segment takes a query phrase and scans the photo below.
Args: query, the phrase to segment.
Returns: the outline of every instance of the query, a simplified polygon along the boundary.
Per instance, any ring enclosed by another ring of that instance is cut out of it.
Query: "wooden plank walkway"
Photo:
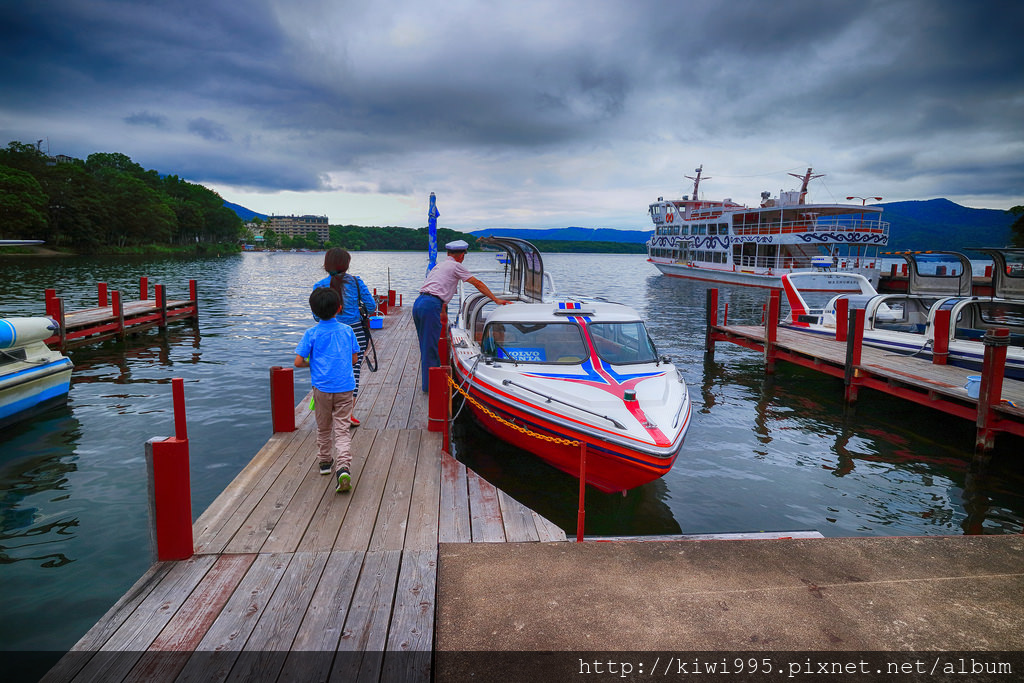
[[[379,366],[376,374],[364,371],[355,413],[363,422],[353,435],[353,491],[336,495],[330,477],[319,476],[316,464],[316,429],[306,396],[296,408],[296,432],[276,433],[193,525],[195,555],[187,561],[155,563],[43,679],[49,681],[329,680],[431,680],[438,543],[566,541],[564,531],[514,500],[441,451],[441,434],[427,432],[426,395],[419,390],[418,352],[410,307],[392,309],[383,329],[374,335]]]

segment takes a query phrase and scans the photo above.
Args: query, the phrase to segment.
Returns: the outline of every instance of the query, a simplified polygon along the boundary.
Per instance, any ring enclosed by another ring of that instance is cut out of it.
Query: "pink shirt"
[[[423,293],[435,295],[447,304],[453,297],[460,281],[465,281],[473,277],[472,273],[458,261],[448,256],[445,261],[435,266],[429,273],[419,291]]]

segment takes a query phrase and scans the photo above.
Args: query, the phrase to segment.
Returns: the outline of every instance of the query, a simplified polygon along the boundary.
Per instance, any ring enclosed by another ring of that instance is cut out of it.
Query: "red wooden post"
[[[890,274],[890,278],[894,278],[896,277],[897,269],[897,264],[893,263],[895,264],[891,264]]]
[[[987,278],[991,278],[992,277],[993,267],[992,265],[986,265],[985,270],[984,276]]]
[[[705,352],[709,354],[713,354],[715,349],[714,332],[713,328],[717,326],[718,310],[718,288],[710,288],[706,290],[706,329]]]
[[[728,320],[729,304],[727,301],[724,305],[724,310],[722,323],[723,327],[728,325]]]
[[[933,347],[932,360],[933,364],[943,365],[947,364],[950,335],[951,317],[951,312],[948,308],[936,311],[933,327]]]
[[[107,283],[101,281],[98,285],[98,307],[104,307],[108,306],[108,288]]]
[[[53,298],[53,303],[55,314],[55,318],[59,325],[59,341],[61,352],[65,351],[67,347],[67,333],[65,321],[65,312],[64,303],[62,298]]]
[[[166,328],[167,322],[167,308],[165,286],[161,284],[155,285],[155,291],[156,307],[160,310],[161,316],[159,326],[161,329]]]
[[[989,452],[994,446],[996,416],[993,408],[1001,403],[1001,398],[1006,356],[1010,340],[1009,330],[1005,327],[994,330],[988,330],[983,339],[985,347],[977,410],[976,450]]]
[[[140,300],[148,300],[149,294],[148,277],[144,276],[140,276]]]
[[[845,400],[849,403],[855,402],[858,397],[859,372],[858,367],[861,363],[865,313],[865,309],[857,309],[849,313],[847,340],[847,349],[844,382],[845,386]]]
[[[197,284],[196,280],[189,280],[189,298],[192,303],[193,313],[194,318],[198,319],[198,301]]]
[[[772,287],[769,299],[765,322],[765,344],[764,348],[765,362],[765,372],[768,374],[773,374],[775,369],[775,349],[777,341],[778,326],[778,322],[780,310],[780,304],[781,290]]]
[[[836,332],[835,341],[845,342],[847,339],[847,332],[849,313],[849,300],[845,297],[840,299],[836,302],[835,323]]]
[[[908,265],[907,263],[903,263],[901,267],[901,274],[905,277],[907,276],[908,272]]]
[[[435,432],[447,432],[447,426],[450,402],[449,379],[451,369],[447,366],[429,368],[428,375],[428,431]]]
[[[117,320],[118,325],[117,330],[117,335],[120,339],[124,339],[126,335],[126,329],[124,319],[123,304],[119,290],[115,290],[111,293],[112,309],[112,314]]]
[[[402,307],[403,303],[403,295],[401,294],[399,294],[399,299],[398,306],[401,307]]]
[[[176,378],[172,380],[172,387],[176,436],[172,438],[153,438],[146,443],[146,458],[149,486],[149,506],[152,538],[158,561],[183,560],[192,556],[194,549],[193,545],[188,442],[185,424],[183,380]]]
[[[172,391],[173,409],[175,421],[175,438],[183,441],[188,439],[184,397],[184,380],[181,378],[172,378]]]
[[[47,316],[56,319],[59,314],[55,303],[56,299],[56,289],[45,289],[44,295],[45,311]]]
[[[295,431],[295,425],[294,412],[295,408],[294,391],[293,369],[276,366],[270,368],[270,386],[271,392],[272,426],[273,432],[290,432]]]
[[[578,523],[577,524],[577,542],[582,542],[584,537],[585,515],[586,458],[587,454],[587,444],[581,440],[580,445],[580,461],[579,484]]]
[[[388,303],[389,307],[394,307],[396,303],[396,290],[388,290]]]

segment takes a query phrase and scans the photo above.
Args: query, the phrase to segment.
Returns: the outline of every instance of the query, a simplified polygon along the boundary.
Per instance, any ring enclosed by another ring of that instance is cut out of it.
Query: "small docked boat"
[[[73,364],[68,358],[59,352],[50,350],[43,342],[58,330],[58,325],[53,319],[42,317],[0,318],[0,428],[66,402],[70,386],[70,381]]]
[[[687,388],[675,365],[658,353],[638,313],[628,306],[584,297],[554,295],[545,291],[546,278],[540,253],[528,241],[488,236],[477,243],[506,250],[509,257],[502,297],[514,302],[500,307],[470,287],[460,294],[459,316],[449,330],[454,378],[469,398],[468,403],[475,419],[489,432],[578,478],[582,443],[587,449],[585,482],[605,492],[619,492],[640,486],[667,474],[678,455],[690,423],[691,406]]]
[[[656,231],[647,244],[649,261],[663,274],[674,277],[736,285],[772,288],[781,287],[781,276],[787,273],[825,271],[857,272],[877,286],[882,271],[877,249],[888,243],[889,224],[879,219],[883,209],[878,206],[843,204],[809,204],[806,200],[810,180],[819,177],[809,167],[803,176],[792,175],[802,180],[802,189],[779,193],[775,198],[763,191],[759,207],[750,207],[728,200],[704,200],[698,195],[703,172],[700,166],[694,176],[686,176],[695,182],[691,195],[672,200],[660,198],[648,207]]]
[[[1006,328],[1010,331],[1010,345],[1007,350],[1005,376],[1024,380],[1024,299],[964,296],[941,291],[939,284],[942,276],[926,276],[917,280],[916,293],[879,294],[863,276],[850,273],[792,273],[782,276],[783,288],[790,310],[790,318],[783,326],[796,330],[828,337],[835,337],[837,301],[846,298],[850,310],[861,308],[865,311],[863,344],[897,353],[931,359],[935,342],[936,317],[939,311],[948,310],[950,315],[947,363],[980,371],[984,356],[983,338],[987,330]],[[844,280],[846,289],[856,288],[856,294],[839,294],[820,304],[815,302],[815,292],[823,292],[823,278]],[[949,276],[950,282],[960,282],[960,276]]]

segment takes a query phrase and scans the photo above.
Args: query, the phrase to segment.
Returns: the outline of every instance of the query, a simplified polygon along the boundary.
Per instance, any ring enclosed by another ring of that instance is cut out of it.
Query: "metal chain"
[[[447,377],[449,385],[457,390],[468,401],[489,417],[511,428],[524,434],[532,436],[539,439],[562,445],[577,447],[580,445],[579,441],[544,435],[534,432],[527,428],[516,424],[501,417],[482,405],[475,399],[470,396],[460,385],[456,383],[450,374]]]

